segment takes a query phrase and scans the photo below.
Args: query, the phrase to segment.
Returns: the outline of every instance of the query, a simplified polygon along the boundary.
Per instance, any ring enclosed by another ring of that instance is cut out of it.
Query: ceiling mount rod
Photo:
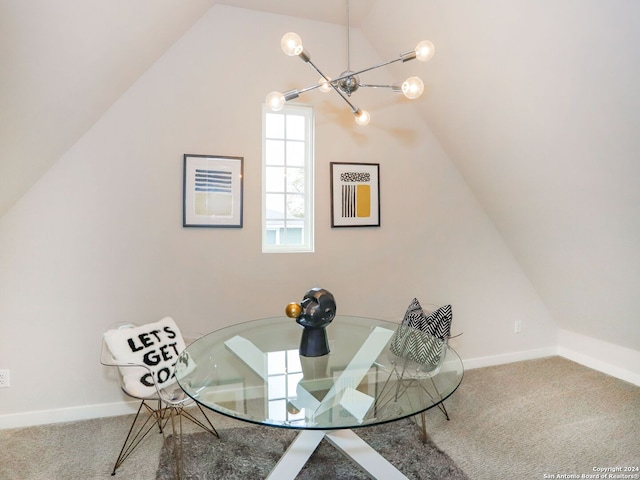
[[[350,10],[349,6],[350,4],[349,0],[346,0],[347,18],[347,43],[346,45],[347,49],[346,53],[347,63],[347,71],[350,71]]]

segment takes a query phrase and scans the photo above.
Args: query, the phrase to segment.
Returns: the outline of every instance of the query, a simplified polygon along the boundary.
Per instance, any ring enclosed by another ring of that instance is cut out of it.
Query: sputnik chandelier
[[[398,62],[405,62],[415,59],[425,62],[432,58],[435,50],[433,44],[429,40],[420,41],[414,49],[400,54],[398,58],[356,71],[351,71],[350,64],[350,35],[349,0],[347,0],[347,69],[334,79],[327,76],[312,62],[309,52],[304,49],[300,36],[293,32],[286,33],[281,40],[281,47],[284,53],[289,56],[298,56],[321,76],[319,82],[306,88],[289,90],[283,93],[276,91],[269,93],[266,98],[266,104],[273,111],[281,110],[286,102],[298,98],[300,94],[318,88],[323,92],[335,91],[350,107],[357,124],[363,126],[367,125],[370,120],[370,113],[355,106],[348,98],[360,88],[388,88],[395,92],[402,92],[408,99],[415,99],[421,96],[424,90],[424,85],[421,79],[415,76],[407,78],[402,84],[384,85],[374,85],[361,83],[358,75]]]

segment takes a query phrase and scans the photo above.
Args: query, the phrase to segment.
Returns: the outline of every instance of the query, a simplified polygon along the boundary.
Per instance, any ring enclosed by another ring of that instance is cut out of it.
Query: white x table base
[[[273,480],[293,480],[305,465],[321,441],[325,439],[355,463],[372,478],[384,480],[409,480],[403,474],[350,429],[341,430],[304,430],[300,432],[276,465],[267,478]],[[321,402],[312,395],[305,395],[294,400],[303,402],[298,407],[307,409],[315,415],[319,415],[333,407],[335,402],[339,398],[340,404],[357,418],[361,422],[373,399],[355,390],[391,337],[394,331],[381,327],[375,327]],[[267,379],[267,367],[265,354],[248,340],[237,335],[225,342],[226,347],[237,354],[240,359],[262,378]],[[300,394],[305,393],[302,388]],[[371,401],[366,401],[365,396]]]
[[[402,473],[351,430],[305,430],[301,431],[278,462],[267,478],[274,480],[294,480],[322,440],[325,439],[344,454],[372,478],[388,480],[409,480]]]

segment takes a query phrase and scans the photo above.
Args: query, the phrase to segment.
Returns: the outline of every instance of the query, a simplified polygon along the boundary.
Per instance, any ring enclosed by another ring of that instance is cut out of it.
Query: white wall
[[[395,41],[414,42],[418,32],[434,42],[437,50],[425,79],[433,94],[417,108],[477,197],[560,328],[640,352],[640,247],[640,163],[637,156],[640,149],[640,97],[636,81],[640,72],[640,31],[637,27],[640,3],[626,0],[483,0],[433,1],[404,0],[402,10],[386,1],[376,1],[362,28],[378,52],[395,53],[392,42],[378,31],[393,31]],[[640,364],[626,365],[640,375]]]
[[[343,70],[343,27],[219,6],[214,7],[125,93],[80,141],[0,220],[0,368],[10,368],[12,387],[0,390],[0,424],[28,423],[27,417],[48,421],[102,413],[123,400],[112,377],[99,363],[101,333],[113,322],[128,320],[143,323],[171,314],[186,331],[208,331],[244,320],[281,314],[287,302],[299,299],[308,288],[321,285],[334,293],[340,313],[399,320],[412,297],[434,304],[452,303],[454,311],[454,333],[465,332],[453,343],[463,358],[548,351],[556,344],[556,328],[534,290],[454,166],[411,106],[383,91],[358,93],[358,103],[372,112],[372,124],[366,128],[356,127],[346,106],[333,96],[321,97],[317,90],[300,99],[316,106],[316,252],[312,254],[262,254],[260,249],[261,187],[261,104],[267,92],[315,83],[316,75],[300,61],[283,56],[278,46],[281,34],[296,27],[316,63],[332,73]],[[245,158],[244,229],[182,229],[182,157],[184,153],[233,155]],[[329,164],[332,160],[381,163],[381,228],[330,229]],[[352,45],[364,65],[379,60],[357,30],[352,32]],[[523,333],[513,335],[514,320],[523,320]]]

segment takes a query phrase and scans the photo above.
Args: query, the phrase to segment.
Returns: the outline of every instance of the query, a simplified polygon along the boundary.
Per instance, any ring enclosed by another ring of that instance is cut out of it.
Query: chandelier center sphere
[[[347,77],[343,78],[337,82],[337,86],[341,91],[349,96],[353,93],[358,90],[359,86],[359,79],[357,75],[352,75],[351,76],[352,72],[348,70],[340,74],[340,77]]]

